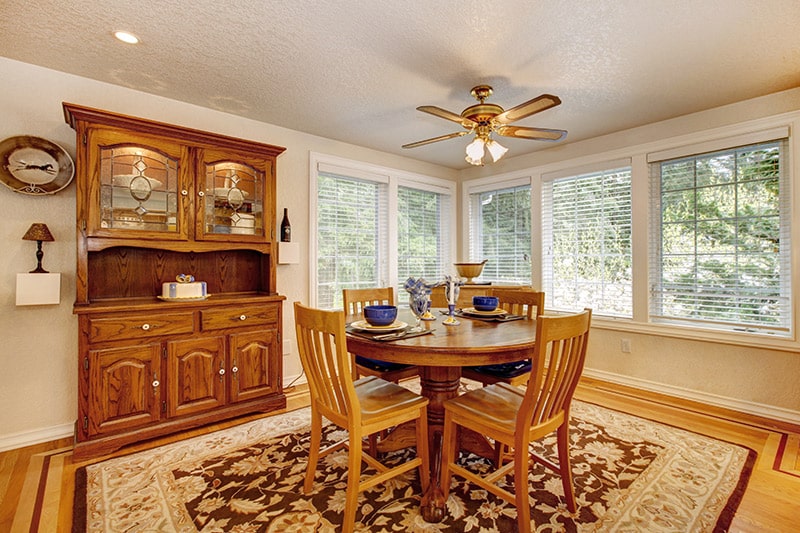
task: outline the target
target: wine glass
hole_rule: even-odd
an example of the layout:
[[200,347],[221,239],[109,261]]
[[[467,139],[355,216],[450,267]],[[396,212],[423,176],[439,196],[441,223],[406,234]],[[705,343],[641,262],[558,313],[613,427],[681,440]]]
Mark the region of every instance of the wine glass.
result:
[[420,323],[422,318],[429,309],[429,300],[428,296],[424,291],[418,292],[410,292],[409,301],[409,307],[415,318],[416,322],[415,326],[410,331],[418,332],[422,330]]

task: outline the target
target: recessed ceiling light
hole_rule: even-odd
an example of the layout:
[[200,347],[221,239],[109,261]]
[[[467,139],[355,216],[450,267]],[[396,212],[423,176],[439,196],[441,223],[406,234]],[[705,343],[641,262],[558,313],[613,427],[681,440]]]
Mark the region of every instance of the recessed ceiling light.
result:
[[131,33],[124,31],[117,31],[113,33],[117,39],[123,42],[130,44],[137,44],[140,39]]

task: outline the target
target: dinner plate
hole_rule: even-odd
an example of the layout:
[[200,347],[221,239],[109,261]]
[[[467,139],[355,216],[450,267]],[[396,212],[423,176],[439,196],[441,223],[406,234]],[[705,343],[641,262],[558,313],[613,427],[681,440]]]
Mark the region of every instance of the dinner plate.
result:
[[210,294],[206,294],[208,295],[197,297],[176,298],[164,297],[160,295],[156,297],[162,301],[173,302],[197,301],[201,301],[205,300],[211,296]]
[[462,313],[470,315],[485,317],[495,317],[502,316],[508,312],[499,308],[492,311],[480,311],[472,307],[462,309]]
[[351,323],[350,325],[353,329],[370,332],[388,332],[395,331],[408,327],[407,323],[400,321],[396,321],[386,326],[374,326],[363,320],[362,320]]

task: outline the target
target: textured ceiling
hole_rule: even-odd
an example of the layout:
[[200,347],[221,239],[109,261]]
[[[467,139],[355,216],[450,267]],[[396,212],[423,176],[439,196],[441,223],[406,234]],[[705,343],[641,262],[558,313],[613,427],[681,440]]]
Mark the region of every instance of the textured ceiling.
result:
[[[465,168],[464,147],[470,139],[463,137],[405,151],[400,145],[457,131],[460,125],[414,110],[418,105],[434,105],[457,113],[476,102],[468,93],[475,84],[487,83],[495,88],[490,101],[508,108],[546,92],[560,96],[562,105],[515,123],[524,126],[566,129],[571,142],[800,86],[800,0],[559,0],[543,1],[439,0],[255,0],[232,2],[213,0],[141,0],[77,2],[72,0],[1,0],[0,5],[0,55],[14,59],[322,136],[455,168]],[[553,145],[537,141],[502,138],[511,157]],[[142,38],[138,46],[120,44],[110,34],[117,29],[127,29]]]

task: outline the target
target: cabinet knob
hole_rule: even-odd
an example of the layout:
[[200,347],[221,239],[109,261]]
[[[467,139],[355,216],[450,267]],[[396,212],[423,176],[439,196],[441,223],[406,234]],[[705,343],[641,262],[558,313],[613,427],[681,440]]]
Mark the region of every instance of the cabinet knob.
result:
[[221,376],[225,374],[225,370],[224,368],[220,368],[219,371],[219,375]]
[[245,321],[247,318],[248,317],[244,314],[243,314],[239,316],[239,320],[241,321]]
[[238,368],[237,366],[233,366],[231,369],[232,373],[236,373],[238,372]]
[[184,189],[182,190],[181,191],[181,195],[184,196],[188,196],[189,193],[188,190]]
[[145,331],[149,331],[151,329],[151,325],[147,323],[146,323],[141,326],[141,329]]
[[199,191],[198,194],[198,196],[203,197],[205,196],[205,192],[203,191]]
[[160,382],[158,380],[154,380],[152,384],[153,387],[156,388],[160,385]]

